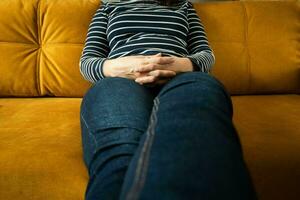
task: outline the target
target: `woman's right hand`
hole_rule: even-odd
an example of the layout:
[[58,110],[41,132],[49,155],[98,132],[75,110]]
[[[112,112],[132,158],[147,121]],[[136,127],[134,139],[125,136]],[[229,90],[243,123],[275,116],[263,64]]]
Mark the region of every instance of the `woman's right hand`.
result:
[[[108,76],[113,77],[122,77],[134,80],[137,78],[142,77],[149,76],[148,74],[149,72],[145,73],[135,72],[134,69],[138,67],[145,66],[154,62],[157,62],[153,64],[155,64],[160,66],[159,72],[160,71],[158,79],[162,79],[155,81],[159,84],[162,84],[166,82],[166,80],[170,79],[176,75],[176,72],[175,72],[171,70],[166,70],[162,69],[168,67],[165,65],[171,64],[175,60],[171,57],[166,56],[162,57],[161,56],[161,52],[157,54],[153,55],[138,55],[121,57],[113,59],[106,60],[103,65],[103,71],[105,76],[108,77]],[[161,57],[162,58],[157,59],[153,59],[153,57]]]

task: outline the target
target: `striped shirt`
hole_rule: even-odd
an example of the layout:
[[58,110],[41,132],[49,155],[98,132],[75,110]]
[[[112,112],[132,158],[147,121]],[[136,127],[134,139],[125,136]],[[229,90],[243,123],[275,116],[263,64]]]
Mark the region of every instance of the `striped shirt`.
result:
[[158,5],[158,0],[114,0],[114,2],[102,2],[94,14],[88,29],[84,47],[80,59],[79,66],[82,76],[87,80],[94,83],[101,79],[105,78],[102,68],[105,60],[132,55],[153,55],[161,52],[163,56],[169,56],[186,57],[190,59],[194,67],[193,71],[200,71],[208,73],[215,62],[215,57],[207,38],[203,25],[192,4],[187,0],[179,0],[178,4],[171,6]]

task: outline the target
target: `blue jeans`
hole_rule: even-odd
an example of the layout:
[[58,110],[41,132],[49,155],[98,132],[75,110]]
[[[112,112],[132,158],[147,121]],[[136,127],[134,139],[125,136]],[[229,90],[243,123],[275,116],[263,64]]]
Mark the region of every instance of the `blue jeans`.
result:
[[80,117],[82,137],[83,159],[88,170],[90,178],[86,189],[85,200],[112,200],[116,199],[125,200],[191,200],[195,199],[208,200],[252,200],[257,198],[250,174],[244,160],[240,141],[232,120],[233,110],[230,96],[220,81],[208,74],[200,72],[186,72],[177,75],[164,85],[153,87],[147,87],[139,84],[132,80],[119,77],[108,77],[97,82],[88,90],[82,100]]

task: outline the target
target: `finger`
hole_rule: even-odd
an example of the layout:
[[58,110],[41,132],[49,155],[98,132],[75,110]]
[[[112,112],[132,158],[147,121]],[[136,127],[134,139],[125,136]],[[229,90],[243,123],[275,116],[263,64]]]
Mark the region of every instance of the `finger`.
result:
[[136,78],[135,81],[141,84],[151,83],[161,80],[169,80],[177,74],[173,71],[165,70],[156,70],[158,71],[153,71],[153,74],[156,74],[154,75],[150,75],[142,77]]
[[157,53],[159,54],[145,56],[144,59],[145,57],[144,61],[145,60],[143,63],[147,64],[148,63],[152,63],[156,60],[153,58],[160,57],[161,57],[161,53]]
[[134,71],[135,72],[143,72],[143,73],[152,71],[157,70],[162,70],[170,68],[170,65],[166,64],[160,65],[162,64],[148,63],[150,64],[143,65],[135,68]]
[[148,75],[157,77],[158,78],[163,78],[167,77],[166,78],[175,76],[176,74],[176,72],[169,70],[156,70],[149,72]]
[[158,54],[151,56],[147,56],[146,58],[146,62],[153,63],[166,64],[171,63],[175,61],[175,56],[161,56],[161,52],[160,54]]
[[175,61],[175,57],[167,56],[154,56],[156,57],[151,57],[147,59],[147,62],[151,63],[164,64],[169,64],[174,62]]
[[155,80],[156,82],[156,77],[152,76],[145,76],[147,77],[142,77],[135,79],[135,82],[137,82],[141,84],[150,83],[154,82]]
[[168,78],[163,79],[157,80],[155,82],[143,84],[146,86],[150,86],[153,87],[157,85],[162,85],[170,81],[172,79]]
[[135,72],[148,72],[156,69],[157,67],[157,65],[153,63],[148,63],[150,64],[143,65],[135,68]]

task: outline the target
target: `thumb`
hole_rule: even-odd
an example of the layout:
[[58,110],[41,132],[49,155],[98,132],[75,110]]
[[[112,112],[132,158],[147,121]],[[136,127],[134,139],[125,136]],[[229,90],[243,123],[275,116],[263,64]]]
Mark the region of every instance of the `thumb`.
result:
[[160,53],[158,53],[153,56],[161,56],[163,54]]

